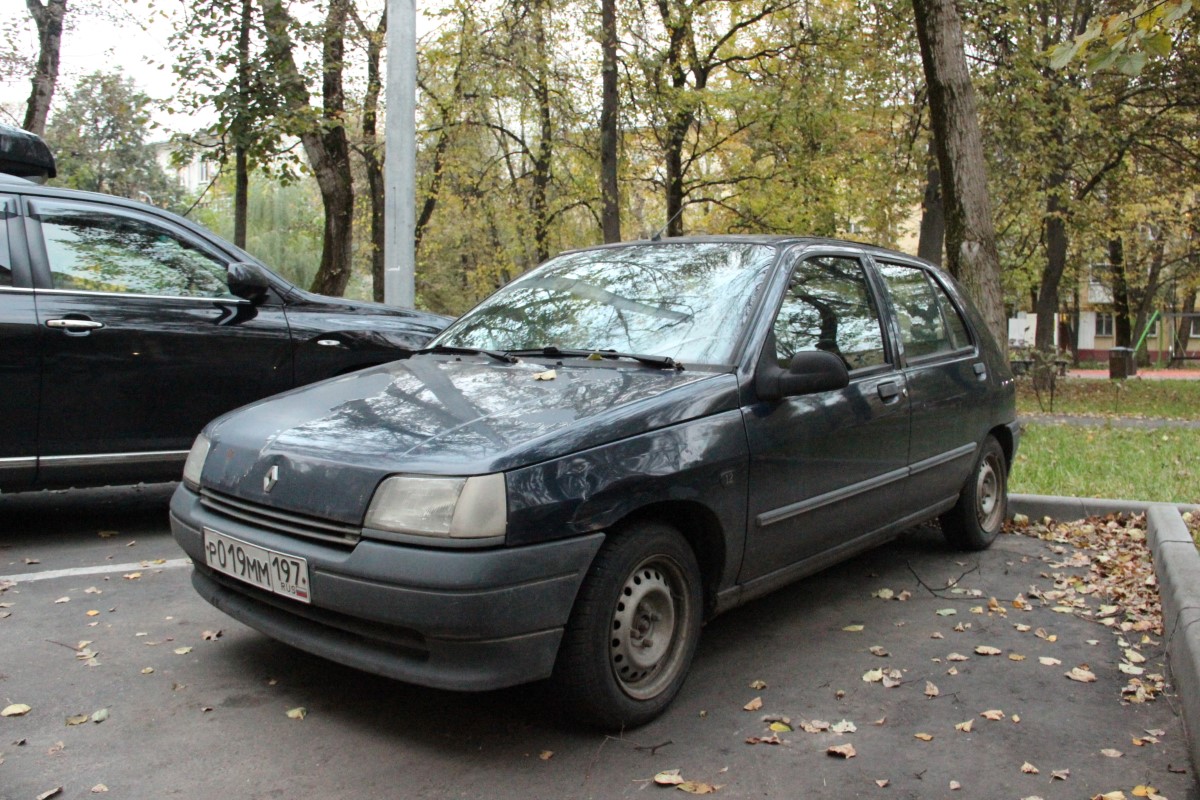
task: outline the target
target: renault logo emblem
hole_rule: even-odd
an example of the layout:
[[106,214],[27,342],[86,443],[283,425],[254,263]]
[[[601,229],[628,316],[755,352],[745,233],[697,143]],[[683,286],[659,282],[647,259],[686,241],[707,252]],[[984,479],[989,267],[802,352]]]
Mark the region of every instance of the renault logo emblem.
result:
[[277,483],[279,476],[279,469],[278,465],[274,465],[265,473],[263,480],[263,491],[269,493]]

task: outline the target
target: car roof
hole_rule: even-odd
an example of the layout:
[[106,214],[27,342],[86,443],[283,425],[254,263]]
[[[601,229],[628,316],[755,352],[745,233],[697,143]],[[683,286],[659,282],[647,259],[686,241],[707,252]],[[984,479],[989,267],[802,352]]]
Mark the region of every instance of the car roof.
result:
[[650,246],[694,243],[703,244],[713,243],[746,244],[756,244],[779,247],[793,246],[812,247],[852,248],[880,257],[895,258],[938,268],[931,263],[910,254],[862,242],[825,237],[782,234],[699,234],[679,237],[658,238],[597,245],[585,248],[577,248],[566,251],[571,253],[591,250],[637,246]]

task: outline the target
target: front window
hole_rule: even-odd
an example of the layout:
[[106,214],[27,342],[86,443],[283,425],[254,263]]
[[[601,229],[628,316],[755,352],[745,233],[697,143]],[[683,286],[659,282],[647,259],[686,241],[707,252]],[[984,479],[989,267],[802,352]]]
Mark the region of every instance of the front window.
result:
[[900,336],[907,358],[912,359],[950,353],[969,347],[971,343],[961,316],[951,300],[923,269],[898,264],[882,263],[880,269],[893,303],[900,329]]
[[63,206],[39,204],[38,213],[55,289],[179,297],[228,297],[225,264],[198,249],[195,245],[167,229],[138,218],[91,208]]
[[734,359],[734,351],[776,254],[775,247],[745,243],[661,243],[598,249],[562,255],[506,286],[450,326],[435,344],[505,351],[547,348],[602,350],[670,357],[680,362],[699,364],[730,364]]
[[1096,314],[1096,328],[1095,335],[1099,337],[1112,337],[1114,330],[1114,318],[1112,313],[1100,312]]

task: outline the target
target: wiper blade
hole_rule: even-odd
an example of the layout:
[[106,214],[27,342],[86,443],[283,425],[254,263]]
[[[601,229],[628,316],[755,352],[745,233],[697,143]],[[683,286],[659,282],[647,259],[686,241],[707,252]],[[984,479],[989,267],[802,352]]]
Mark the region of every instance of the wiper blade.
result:
[[410,355],[433,354],[466,355],[485,355],[502,362],[509,363],[515,363],[519,360],[514,356],[507,353],[492,350],[442,345],[433,346],[410,351]]
[[507,351],[508,355],[541,355],[547,357],[585,358],[594,360],[609,359],[627,359],[634,360],[642,364],[662,369],[674,369],[680,372],[684,369],[683,365],[668,356],[660,356],[620,352],[608,349],[601,350],[591,349],[561,348],[554,346]]

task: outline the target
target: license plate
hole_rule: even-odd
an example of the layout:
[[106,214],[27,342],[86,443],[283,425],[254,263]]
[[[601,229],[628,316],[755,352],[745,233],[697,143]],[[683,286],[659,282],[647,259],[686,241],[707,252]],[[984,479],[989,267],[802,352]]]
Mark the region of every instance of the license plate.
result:
[[262,589],[306,603],[311,603],[308,568],[306,559],[253,545],[209,528],[203,528],[205,561],[210,568]]

